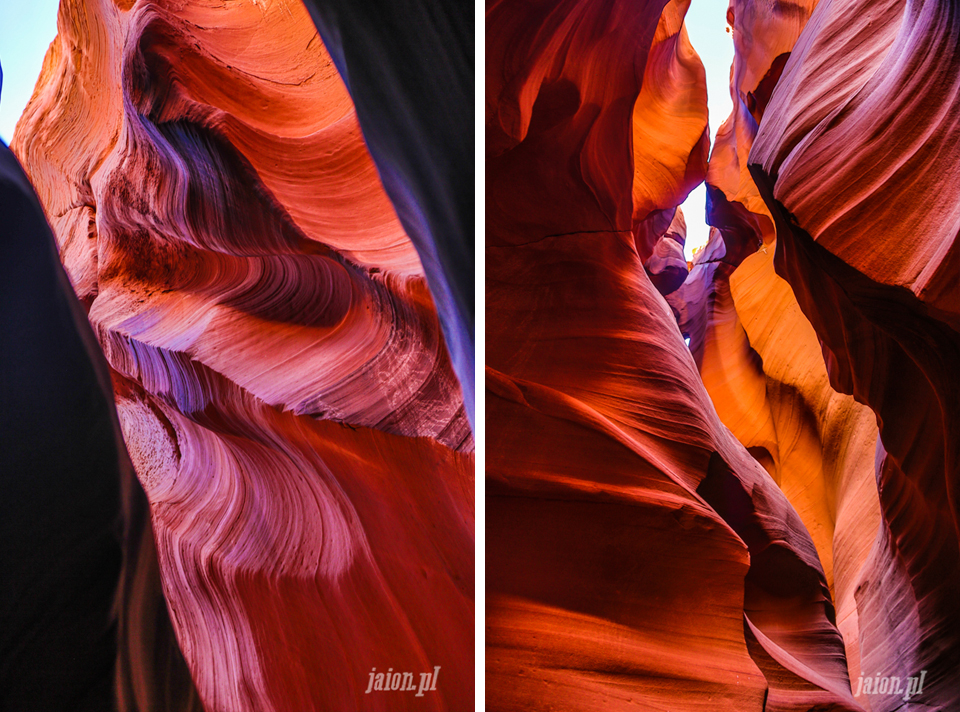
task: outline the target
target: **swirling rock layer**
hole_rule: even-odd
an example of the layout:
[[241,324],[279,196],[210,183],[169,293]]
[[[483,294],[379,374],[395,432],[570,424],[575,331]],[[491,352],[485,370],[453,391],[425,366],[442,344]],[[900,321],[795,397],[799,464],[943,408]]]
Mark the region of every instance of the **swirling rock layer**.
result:
[[862,709],[853,698],[827,579],[805,524],[771,477],[721,422],[663,295],[673,293],[687,266],[673,265],[676,206],[705,173],[706,100],[702,69],[681,25],[688,3],[601,3],[577,0],[549,6],[502,0],[487,5],[487,373],[488,443],[487,690],[490,709],[668,709],[673,710]]
[[304,1],[356,105],[359,121],[387,192],[397,210],[398,217],[416,247],[440,317],[455,370],[460,378],[468,416],[473,417],[475,356],[474,339],[474,170],[475,152],[473,91],[474,75],[473,5],[439,0],[378,0],[361,4],[323,0]]
[[[751,155],[751,169],[778,225],[777,271],[790,283],[820,339],[832,386],[868,405],[876,414],[879,427],[876,474],[883,523],[875,547],[875,566],[867,583],[858,590],[864,670],[902,676],[928,671],[921,703],[932,709],[955,709],[960,702],[955,672],[960,664],[958,509],[960,394],[960,307],[957,158],[960,154],[960,52],[956,41],[960,18],[955,3],[838,3],[822,0],[797,46],[766,111],[776,119],[763,122]],[[874,709],[895,709],[897,699],[878,695],[870,698]]]
[[[206,710],[392,709],[414,703],[425,709],[464,709],[473,698],[473,443],[471,429],[419,259],[382,187],[360,131],[352,102],[305,9],[297,3],[250,1],[226,5],[216,2],[61,3],[58,39],[51,45],[36,92],[13,140],[54,228],[64,264],[109,363],[124,438],[150,505],[163,591],[184,658]],[[437,690],[417,699],[407,693],[365,694],[371,670],[429,671],[441,666]],[[132,660],[121,688],[127,704],[145,706],[144,660]]]
[[729,11],[737,51],[730,82],[735,111],[721,128],[708,173],[709,219],[718,228],[682,287],[669,296],[722,420],[775,477],[813,536],[837,602],[838,624],[844,636],[851,678],[925,676],[922,694],[909,701],[902,695],[867,693],[857,701],[873,710],[955,708],[960,694],[953,678],[959,661],[957,641],[956,391],[958,281],[955,158],[960,147],[956,107],[958,72],[955,7],[930,3],[836,3],[825,0],[813,7],[774,3],[761,14],[753,2],[732,2]]

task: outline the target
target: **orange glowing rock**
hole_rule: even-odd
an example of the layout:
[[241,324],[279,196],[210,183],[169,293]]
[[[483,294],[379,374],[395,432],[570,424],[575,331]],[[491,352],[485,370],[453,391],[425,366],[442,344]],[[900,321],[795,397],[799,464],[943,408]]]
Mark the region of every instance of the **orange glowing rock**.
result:
[[797,511],[815,543],[836,605],[838,626],[843,635],[852,679],[860,675],[860,634],[855,592],[860,582],[860,574],[881,525],[873,470],[877,431],[874,413],[851,398],[831,389],[816,333],[801,312],[789,285],[774,273],[772,249],[765,249],[746,257],[738,268],[699,257],[689,279],[669,300],[681,316],[681,328],[689,332],[702,378],[722,421],[771,475]]
[[775,236],[772,219],[749,174],[747,159],[765,109],[791,51],[816,4],[814,0],[797,2],[733,0],[727,11],[727,22],[732,26],[735,54],[730,76],[730,90],[734,110],[719,127],[711,156],[706,180],[708,197],[708,223],[723,230],[727,261],[735,265],[757,248],[760,242],[771,244]]
[[[960,563],[957,492],[960,469],[960,414],[957,409],[960,386],[960,243],[958,239],[960,128],[957,118],[960,54],[955,35],[960,18],[955,5],[930,2],[839,3],[821,0],[781,77],[750,156],[751,169],[777,226],[776,270],[788,281],[820,340],[831,385],[870,407],[876,414],[880,435],[876,456],[876,475],[883,523],[857,593],[863,670],[904,679],[928,671],[923,696],[915,701],[936,709],[955,709],[960,701],[954,673],[960,653]],[[875,694],[870,699],[873,710],[893,710],[903,699]]]
[[[960,56],[948,28],[958,22],[954,9],[925,2],[911,9],[899,2],[840,4],[823,0],[815,8],[792,5],[759,14],[749,2],[730,5],[737,51],[731,82],[735,110],[720,132],[707,176],[713,237],[683,285],[668,296],[722,420],[778,482],[814,539],[835,599],[851,674],[907,679],[927,671],[923,692],[916,704],[951,710],[960,699],[952,674],[960,647],[956,601],[959,595],[956,490],[957,375],[960,291],[956,220],[956,158],[960,152],[960,133],[955,112]],[[906,698],[872,691],[857,700],[873,711],[900,709]],[[793,704],[794,684],[772,684],[768,704],[778,708]]]
[[[400,702],[364,695],[370,670],[443,671],[426,704],[438,709],[464,710],[473,701],[473,437],[420,261],[378,179],[344,86],[302,5],[285,2],[140,3],[119,8],[106,1],[61,3],[58,37],[50,47],[34,97],[19,124],[14,143],[54,228],[63,262],[109,362],[124,438],[150,504],[163,592],[200,700],[207,711],[378,709]],[[166,693],[149,679],[155,673],[133,639],[122,643],[121,699],[127,710],[145,706]]]
[[770,687],[787,689],[790,709],[856,710],[828,585],[812,539],[777,484],[720,421],[670,308],[651,280],[670,261],[674,208],[704,174],[705,96],[703,74],[680,29],[688,3],[598,3],[574,0],[548,6],[502,0],[487,5],[487,692],[489,709],[644,709],[761,710]]

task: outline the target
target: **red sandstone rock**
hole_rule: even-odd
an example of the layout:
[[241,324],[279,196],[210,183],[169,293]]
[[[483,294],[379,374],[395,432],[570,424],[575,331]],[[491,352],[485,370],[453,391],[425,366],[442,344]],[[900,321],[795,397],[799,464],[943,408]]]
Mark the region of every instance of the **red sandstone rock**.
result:
[[[840,3],[822,0],[793,52],[770,103],[749,162],[757,183],[778,224],[777,272],[787,280],[820,339],[832,386],[872,408],[881,427],[875,467],[883,524],[857,594],[864,671],[904,677],[927,671],[924,695],[916,701],[932,709],[955,709],[960,702],[960,690],[955,681],[960,642],[957,482],[960,465],[958,400],[960,351],[960,249],[957,237],[958,193],[960,50],[956,43],[957,8],[949,3]],[[893,710],[903,701],[894,696],[871,696],[873,710]]]
[[[656,52],[671,34],[682,48],[684,2],[650,4],[565,2],[549,7],[503,0],[487,7],[487,344],[488,428],[487,517],[487,695],[490,709],[609,709],[760,710],[774,689],[777,709],[860,709],[850,691],[841,636],[834,624],[829,588],[809,533],[772,478],[721,423],[677,327],[675,317],[645,271],[683,196],[703,174],[704,92],[689,85],[704,79],[689,56],[677,72],[657,71]],[[684,110],[690,121],[674,121],[675,133],[647,155],[637,133],[666,137],[661,112],[646,110],[653,96]]]
[[[956,369],[945,365],[958,361],[955,310],[958,296],[955,228],[950,228],[954,208],[952,162],[959,149],[954,94],[939,87],[956,81],[958,58],[947,28],[957,21],[944,8],[928,4],[909,10],[901,3],[845,5],[822,1],[799,36],[796,22],[777,24],[778,12],[758,14],[734,2],[736,57],[732,78],[735,112],[721,130],[708,174],[711,221],[720,228],[682,287],[669,296],[721,418],[777,480],[813,536],[835,595],[852,680],[860,675],[907,678],[927,671],[923,693],[912,701],[928,709],[953,709],[958,699],[951,672],[957,660],[957,565],[954,449]],[[872,710],[901,709],[904,695],[867,694],[857,700]],[[786,6],[783,16],[797,16],[797,6]]]
[[[48,53],[34,98],[20,121],[14,143],[54,228],[64,264],[109,362],[124,438],[150,503],[162,584],[181,648],[205,710],[407,709],[414,701],[412,693],[365,694],[371,669],[421,672],[440,667],[437,690],[414,700],[421,709],[466,709],[473,701],[473,437],[419,260],[378,180],[346,91],[303,6],[287,3],[153,2],[117,7],[107,1],[61,4],[58,36]],[[135,649],[128,649],[119,688],[126,709],[146,708],[165,692],[149,680],[154,671]]]

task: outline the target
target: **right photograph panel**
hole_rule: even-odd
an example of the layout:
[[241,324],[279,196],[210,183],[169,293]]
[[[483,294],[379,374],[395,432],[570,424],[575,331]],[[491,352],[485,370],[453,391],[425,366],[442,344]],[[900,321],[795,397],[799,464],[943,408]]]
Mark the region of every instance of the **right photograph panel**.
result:
[[960,5],[929,0],[732,0],[728,6],[712,0],[487,0],[486,9],[486,695],[488,710],[826,711],[959,710],[960,706],[960,243]]

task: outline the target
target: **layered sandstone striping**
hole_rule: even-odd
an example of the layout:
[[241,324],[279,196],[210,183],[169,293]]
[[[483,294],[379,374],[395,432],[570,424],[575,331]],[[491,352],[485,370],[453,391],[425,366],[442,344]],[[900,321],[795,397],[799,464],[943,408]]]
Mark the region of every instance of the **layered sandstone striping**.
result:
[[362,4],[325,0],[303,0],[353,99],[364,137],[400,221],[415,246],[437,308],[455,370],[460,380],[468,416],[473,418],[475,369],[474,324],[474,224],[475,220],[474,51],[475,37],[472,4],[439,0],[370,0]]
[[778,709],[860,709],[850,690],[841,635],[835,626],[829,588],[810,535],[774,480],[721,423],[663,293],[676,291],[663,276],[673,248],[667,242],[676,206],[705,173],[706,98],[702,71],[680,21],[689,4],[564,2],[550,7],[505,0],[487,5],[487,407],[488,411],[487,534],[487,690],[490,709],[761,709],[772,696]]
[[[954,709],[960,702],[955,672],[960,661],[958,514],[960,351],[960,270],[958,176],[960,149],[960,52],[956,40],[960,19],[956,4],[927,2],[838,3],[822,0],[796,46],[773,95],[750,157],[751,170],[778,226],[777,271],[788,281],[820,340],[832,386],[872,408],[880,425],[875,468],[882,523],[865,577],[857,592],[864,672],[904,677],[927,671],[923,697],[916,700],[930,709]],[[901,702],[893,696],[871,696],[874,710],[893,710]]]
[[[13,140],[56,234],[62,260],[108,361],[124,438],[150,504],[162,585],[179,643],[205,710],[388,709],[412,700],[365,694],[371,668],[422,672],[442,668],[436,691],[415,700],[424,709],[462,709],[473,700],[473,437],[418,254],[397,217],[365,145],[351,100],[304,7],[292,2],[113,3],[61,3],[58,36],[48,52],[36,91]],[[150,665],[121,642],[120,695],[129,709],[151,705]],[[467,319],[454,323],[454,333],[466,334]]]

